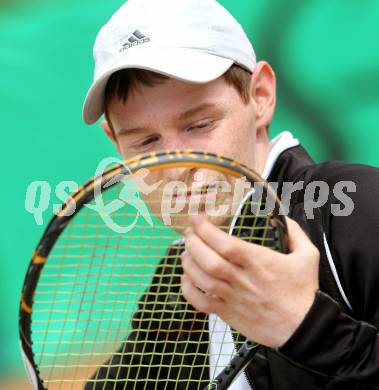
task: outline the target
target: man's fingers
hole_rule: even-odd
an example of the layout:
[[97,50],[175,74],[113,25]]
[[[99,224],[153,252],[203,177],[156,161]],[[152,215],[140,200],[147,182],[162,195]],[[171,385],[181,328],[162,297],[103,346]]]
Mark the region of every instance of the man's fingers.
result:
[[182,274],[181,283],[183,295],[188,302],[192,304],[195,309],[201,312],[208,313],[217,313],[222,306],[224,302],[219,297],[215,297],[205,294],[198,289],[192,282],[190,278],[186,274]]
[[182,266],[185,274],[190,278],[192,283],[203,291],[222,298],[225,299],[232,296],[232,288],[227,282],[217,278],[211,276],[202,270],[198,265],[192,258],[186,250],[181,256],[182,262]]
[[213,277],[227,281],[232,281],[235,272],[234,268],[235,266],[225,259],[223,258],[203,241],[200,237],[195,234],[191,233],[186,233],[186,250],[192,258],[203,271]]
[[206,244],[210,247],[222,257],[235,264],[241,267],[245,267],[247,262],[248,262],[252,259],[258,260],[271,249],[262,246],[245,242],[239,238],[229,235],[218,228],[208,221],[206,219],[204,215],[200,215],[191,218],[192,229],[201,239]]

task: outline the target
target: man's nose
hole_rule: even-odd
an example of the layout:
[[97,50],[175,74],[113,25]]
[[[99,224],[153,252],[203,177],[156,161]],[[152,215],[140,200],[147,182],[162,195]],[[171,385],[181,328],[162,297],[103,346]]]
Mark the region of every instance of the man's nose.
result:
[[192,168],[183,167],[181,168],[170,168],[166,170],[165,174],[166,180],[170,182],[175,181],[186,183],[187,185],[191,185],[196,169]]
[[[194,180],[194,176],[198,169],[196,168],[180,167],[182,168],[172,168],[168,169],[165,173],[165,179],[168,181],[178,181],[186,183],[189,186],[191,186]],[[178,134],[173,131],[172,136],[165,138],[161,144],[165,150],[188,150],[193,149],[193,145],[184,137],[184,139]]]
[[162,140],[161,145],[164,149],[169,150],[176,150],[193,149],[193,146],[191,140],[187,137],[182,134],[179,130],[173,129],[172,130],[168,136],[162,137]]

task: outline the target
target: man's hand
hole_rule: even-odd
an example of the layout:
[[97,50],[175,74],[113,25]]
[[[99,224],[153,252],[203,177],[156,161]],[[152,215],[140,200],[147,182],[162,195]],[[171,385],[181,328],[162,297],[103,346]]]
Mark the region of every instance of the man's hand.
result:
[[203,215],[192,219],[192,226],[186,233],[186,249],[181,256],[184,273],[182,277],[182,288],[184,296],[197,310],[207,313],[215,313],[233,328],[255,342],[274,348],[279,347],[285,343],[301,323],[313,302],[318,285],[318,275],[319,253],[297,223],[287,217],[290,254],[282,254],[261,246],[245,242],[238,238],[230,236],[207,221]]

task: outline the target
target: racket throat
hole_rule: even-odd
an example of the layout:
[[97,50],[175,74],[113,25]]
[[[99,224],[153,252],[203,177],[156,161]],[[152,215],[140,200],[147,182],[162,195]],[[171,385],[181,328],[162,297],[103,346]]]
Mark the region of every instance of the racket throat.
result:
[[[256,390],[254,384],[254,383],[247,369],[248,365],[250,364],[251,360],[250,360],[241,371],[242,372],[243,370],[243,374],[251,390]],[[238,347],[237,340],[235,332],[231,329],[231,333],[233,340],[236,352],[238,352]],[[256,351],[254,354],[255,355]],[[237,375],[238,376],[240,373]]]

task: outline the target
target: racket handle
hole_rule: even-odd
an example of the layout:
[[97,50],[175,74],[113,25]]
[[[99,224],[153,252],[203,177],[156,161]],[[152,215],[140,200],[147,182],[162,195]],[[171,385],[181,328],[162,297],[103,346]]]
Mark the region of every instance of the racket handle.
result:
[[260,345],[252,342],[248,340],[242,346],[234,356],[231,360],[227,367],[225,367],[221,373],[206,386],[203,390],[223,390],[228,388],[237,377],[249,364],[260,347]]

